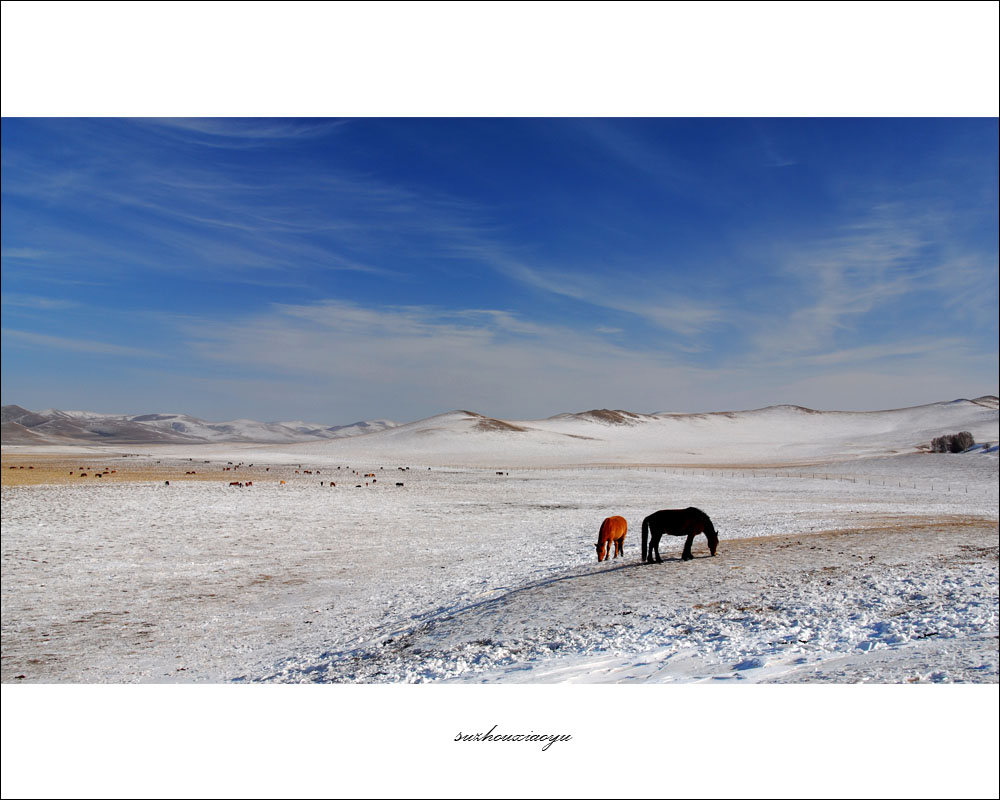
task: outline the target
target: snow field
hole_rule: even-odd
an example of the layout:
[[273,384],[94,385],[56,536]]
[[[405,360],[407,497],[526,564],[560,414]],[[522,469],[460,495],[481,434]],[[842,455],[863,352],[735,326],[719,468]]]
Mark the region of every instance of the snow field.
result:
[[[997,585],[996,572],[936,576],[937,564],[913,549],[908,560],[864,579],[853,571],[813,585],[814,565],[774,577],[783,600],[762,619],[755,616],[768,561],[747,563],[758,575],[739,584],[744,611],[724,602],[734,588],[731,576],[719,583],[721,559],[638,567],[641,518],[659,508],[697,506],[711,515],[721,533],[720,557],[735,549],[730,541],[851,529],[907,530],[930,519],[947,528],[971,520],[996,530],[996,459],[941,455],[851,462],[852,475],[898,477],[903,487],[765,473],[637,469],[523,469],[501,476],[489,469],[375,469],[379,484],[356,489],[354,479],[330,488],[306,477],[239,490],[212,483],[7,487],[3,491],[3,680],[77,682],[314,680],[411,682],[449,680],[545,681],[763,679],[806,674],[806,666],[839,654],[911,644],[936,626],[935,639],[966,637],[996,625],[996,601],[991,616],[980,607]],[[614,513],[629,519],[625,560],[597,565],[593,546],[601,519]],[[700,578],[709,589],[661,605],[672,613],[644,618],[647,584],[670,586],[683,574]],[[608,588],[590,583],[597,577],[636,584],[628,607],[594,605]],[[932,460],[934,476],[971,492],[931,490],[921,479]],[[530,599],[521,628],[511,626],[509,609]],[[964,666],[941,680],[974,680],[977,674]],[[664,556],[680,554],[682,538],[662,542]],[[900,575],[920,564],[909,586]],[[403,653],[399,640],[419,643]]]

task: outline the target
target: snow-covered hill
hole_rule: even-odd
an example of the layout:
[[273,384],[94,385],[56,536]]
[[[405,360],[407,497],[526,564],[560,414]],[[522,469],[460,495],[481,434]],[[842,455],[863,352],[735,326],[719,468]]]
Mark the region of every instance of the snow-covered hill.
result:
[[778,405],[749,411],[641,414],[620,410],[598,409],[535,420],[504,420],[461,409],[401,425],[385,419],[334,427],[303,421],[264,423],[244,419],[215,423],[180,414],[109,415],[89,412],[49,410],[35,413],[13,405],[3,408],[3,444],[8,445],[218,445],[222,450],[261,451],[260,459],[360,463],[400,463],[487,467],[656,464],[697,465],[728,464],[803,464],[927,451],[933,438],[968,430],[977,442],[976,453],[995,454],[1000,432],[997,397],[989,396],[891,410],[862,412],[818,411],[793,405]]
[[596,410],[529,421],[496,419],[468,411],[455,411],[378,432],[360,439],[296,445],[289,454],[296,458],[323,457],[360,462],[377,460],[464,466],[551,466],[571,464],[789,464],[918,452],[928,448],[933,437],[969,430],[977,442],[996,444],[1000,435],[996,397],[938,403],[895,410],[864,412],[817,411],[789,404],[739,412],[637,414],[625,411]]
[[225,442],[285,443],[341,438],[392,428],[397,423],[387,420],[371,420],[336,426],[298,421],[266,423],[243,419],[214,423],[183,414],[155,413],[136,415],[103,414],[85,411],[64,411],[53,409],[33,413],[14,404],[2,408],[2,439],[4,445],[57,444],[83,443],[134,444],[175,443],[191,444]]

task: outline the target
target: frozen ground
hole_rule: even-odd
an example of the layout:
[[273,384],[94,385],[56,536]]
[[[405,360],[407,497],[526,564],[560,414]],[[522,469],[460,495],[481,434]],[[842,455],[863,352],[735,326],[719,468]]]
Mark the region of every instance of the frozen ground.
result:
[[730,541],[726,554],[685,565],[675,557],[671,569],[653,570],[636,562],[601,569],[581,568],[442,615],[348,654],[332,653],[328,663],[292,664],[276,677],[311,680],[528,682],[535,683],[602,683],[724,681],[771,682],[989,682],[997,677],[996,593],[996,532],[945,519],[869,533],[854,532]]
[[[998,682],[997,457],[915,454],[788,467],[703,469],[569,467],[492,469],[432,467],[398,460],[351,465],[375,472],[378,480],[340,479],[336,488],[318,485],[340,462],[340,451],[294,453],[323,469],[322,477],[294,472],[287,451],[238,450],[239,458],[278,464],[251,488],[229,488],[227,480],[7,486],[3,489],[3,682],[517,682]],[[714,519],[722,538],[718,557],[678,561],[682,540],[665,540],[663,565],[639,565],[639,524],[654,509],[699,506]],[[596,564],[593,545],[601,519],[619,513],[630,522],[624,561]],[[168,468],[177,448],[150,455]],[[707,557],[702,537],[694,553]]]

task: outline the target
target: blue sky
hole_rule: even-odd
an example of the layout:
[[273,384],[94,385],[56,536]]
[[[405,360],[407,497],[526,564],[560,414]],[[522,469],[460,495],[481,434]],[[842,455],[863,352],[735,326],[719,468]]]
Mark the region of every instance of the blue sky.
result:
[[599,406],[641,411],[742,409],[784,402],[831,409],[874,409],[998,392],[998,122],[988,118],[581,118],[131,119],[6,117],[2,124],[3,403],[114,412],[178,411],[206,418],[304,419],[335,424],[376,417],[406,421],[457,408],[522,420]]

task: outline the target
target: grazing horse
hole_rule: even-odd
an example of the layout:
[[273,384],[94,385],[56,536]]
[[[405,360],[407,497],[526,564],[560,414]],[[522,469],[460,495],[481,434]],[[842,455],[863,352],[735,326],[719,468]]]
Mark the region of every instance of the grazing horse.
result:
[[605,519],[600,528],[598,541],[595,546],[597,551],[598,563],[611,557],[611,545],[614,544],[614,559],[623,554],[623,546],[627,528],[627,521],[622,516],[613,516]]
[[691,550],[694,537],[702,533],[706,535],[712,556],[716,555],[719,537],[711,520],[703,511],[693,507],[683,509],[671,509],[658,511],[646,517],[642,524],[642,561],[662,563],[658,548],[660,539],[663,534],[687,537],[682,556],[683,561],[694,559]]

